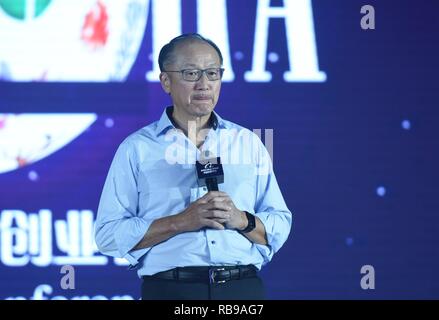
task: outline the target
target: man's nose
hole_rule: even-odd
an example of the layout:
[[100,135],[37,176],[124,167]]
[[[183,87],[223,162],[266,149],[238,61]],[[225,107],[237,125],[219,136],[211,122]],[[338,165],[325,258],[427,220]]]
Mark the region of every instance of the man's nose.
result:
[[209,87],[209,83],[210,81],[208,80],[206,72],[203,72],[200,78],[196,83],[196,88],[199,90],[207,90]]

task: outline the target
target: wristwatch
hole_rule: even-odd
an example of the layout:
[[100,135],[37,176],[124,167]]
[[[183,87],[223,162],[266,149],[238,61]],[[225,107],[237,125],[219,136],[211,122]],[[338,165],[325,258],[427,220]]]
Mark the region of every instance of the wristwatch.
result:
[[250,232],[255,229],[256,225],[256,220],[254,215],[249,213],[250,212],[244,211],[246,215],[248,222],[248,223],[245,229],[239,231],[242,233],[246,233]]

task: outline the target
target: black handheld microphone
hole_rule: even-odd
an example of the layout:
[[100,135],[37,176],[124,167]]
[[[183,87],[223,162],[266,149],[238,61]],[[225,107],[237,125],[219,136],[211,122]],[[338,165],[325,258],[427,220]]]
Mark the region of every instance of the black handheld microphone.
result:
[[207,187],[208,191],[218,191],[218,184],[224,182],[224,175],[220,157],[216,157],[218,158],[207,159],[196,161],[196,166],[198,181],[200,187],[205,186]]

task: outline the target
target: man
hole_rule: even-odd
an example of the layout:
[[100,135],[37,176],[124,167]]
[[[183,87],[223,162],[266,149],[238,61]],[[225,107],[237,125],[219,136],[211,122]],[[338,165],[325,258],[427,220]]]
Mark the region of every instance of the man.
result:
[[[103,254],[126,258],[138,271],[138,276],[143,279],[142,290],[142,299],[265,299],[264,288],[257,271],[273,257],[287,239],[291,226],[291,214],[284,201],[274,175],[268,153],[257,136],[247,129],[225,120],[213,111],[218,101],[221,85],[223,59],[219,48],[211,41],[197,34],[187,34],[176,38],[162,48],[159,58],[161,84],[164,91],[170,95],[173,105],[165,110],[159,120],[129,136],[120,146],[115,155],[104,186],[99,206],[96,224],[96,243]],[[195,161],[219,157],[223,163],[224,183],[219,184],[219,191],[209,191],[198,182]]]

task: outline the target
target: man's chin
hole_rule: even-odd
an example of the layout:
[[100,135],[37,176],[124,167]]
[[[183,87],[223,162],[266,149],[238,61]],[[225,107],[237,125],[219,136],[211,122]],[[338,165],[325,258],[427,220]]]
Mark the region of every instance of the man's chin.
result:
[[196,104],[191,108],[193,112],[193,115],[199,117],[210,115],[214,108],[213,107],[211,104],[204,104],[206,105],[200,104]]

